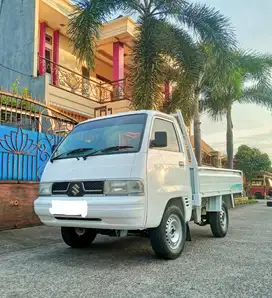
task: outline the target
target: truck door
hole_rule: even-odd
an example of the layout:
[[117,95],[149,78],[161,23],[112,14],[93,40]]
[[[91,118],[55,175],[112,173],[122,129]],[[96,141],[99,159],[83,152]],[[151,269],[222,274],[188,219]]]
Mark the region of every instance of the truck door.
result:
[[[156,150],[160,150],[161,154],[161,164],[163,167],[161,174],[161,189],[164,194],[164,198],[167,202],[171,198],[182,197],[187,208],[191,209],[191,189],[189,173],[189,167],[185,154],[183,144],[177,129],[173,121],[167,119],[161,118],[155,118],[153,124],[151,139],[155,137],[155,132],[162,132],[162,131],[167,133],[167,147],[160,148],[156,148]],[[190,212],[186,213],[190,215]]]

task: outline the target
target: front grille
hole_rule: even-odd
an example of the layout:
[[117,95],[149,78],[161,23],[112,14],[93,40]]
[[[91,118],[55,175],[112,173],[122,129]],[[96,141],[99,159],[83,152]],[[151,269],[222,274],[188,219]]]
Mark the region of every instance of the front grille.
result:
[[84,183],[83,181],[84,190],[86,193],[95,194],[103,194],[104,192],[104,181],[85,181]]
[[[88,194],[95,195],[99,195],[104,194],[104,181],[85,181],[81,182],[77,182],[82,185],[83,183],[83,195]],[[52,188],[52,194],[54,195],[58,195],[62,194],[65,195],[69,195],[69,190],[74,182],[54,182]]]
[[67,192],[69,186],[69,182],[56,182],[58,183],[54,183],[52,187],[52,194],[61,194],[66,193],[66,190]]

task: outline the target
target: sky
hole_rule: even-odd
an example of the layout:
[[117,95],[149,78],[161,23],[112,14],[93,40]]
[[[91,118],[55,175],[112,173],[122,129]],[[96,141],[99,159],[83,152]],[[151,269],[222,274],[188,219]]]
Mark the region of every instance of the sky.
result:
[[[272,0],[198,0],[197,3],[204,3],[214,7],[221,11],[222,14],[229,17],[237,36],[238,41],[241,47],[247,49],[251,49],[272,54],[272,36],[271,32],[272,26]],[[235,151],[241,143],[258,148],[269,155],[272,160],[272,113],[264,108],[259,107],[255,105],[241,105],[237,104],[233,108],[234,140]],[[213,122],[205,114],[201,119],[202,125],[202,138],[215,149],[225,153],[226,141],[226,122]]]

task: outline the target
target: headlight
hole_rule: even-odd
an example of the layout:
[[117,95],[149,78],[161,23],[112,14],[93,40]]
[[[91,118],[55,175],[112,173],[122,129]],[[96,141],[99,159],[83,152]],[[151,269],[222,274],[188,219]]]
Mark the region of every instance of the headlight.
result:
[[144,186],[142,182],[137,180],[138,181],[133,180],[135,181],[106,181],[105,184],[105,191],[104,189],[105,195],[143,195],[144,193]]
[[52,183],[41,182],[39,185],[39,190],[38,195],[41,196],[51,196],[52,187]]

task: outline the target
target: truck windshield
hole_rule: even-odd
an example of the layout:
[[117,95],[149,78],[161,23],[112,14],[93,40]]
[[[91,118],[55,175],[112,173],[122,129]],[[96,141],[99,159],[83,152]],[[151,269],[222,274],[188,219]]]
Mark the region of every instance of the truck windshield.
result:
[[138,152],[140,149],[147,116],[147,114],[133,114],[135,115],[130,115],[107,118],[83,123],[75,127],[73,131],[63,140],[53,155],[51,160],[69,158],[84,157],[94,155],[104,155],[120,153],[127,153]]

